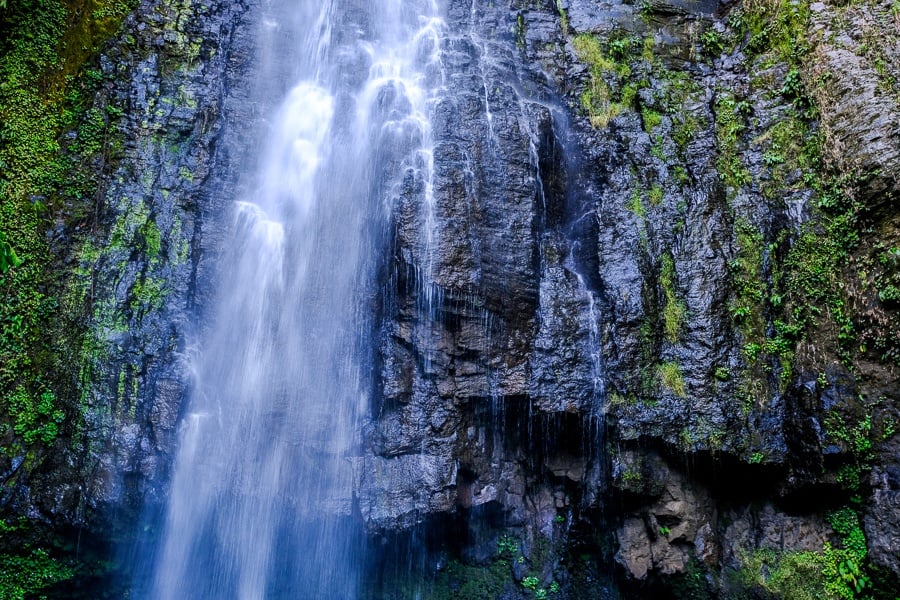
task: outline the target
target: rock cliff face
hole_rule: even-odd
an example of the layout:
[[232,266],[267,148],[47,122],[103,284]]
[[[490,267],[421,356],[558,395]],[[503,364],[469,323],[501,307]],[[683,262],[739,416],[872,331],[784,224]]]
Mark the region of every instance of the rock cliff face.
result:
[[[383,402],[371,427],[372,453],[360,491],[364,519],[385,530],[442,512],[497,519],[526,540],[551,539],[557,563],[524,546],[545,589],[555,576],[571,592],[585,589],[565,548],[584,547],[584,531],[615,530],[613,558],[628,589],[643,593],[668,577],[667,593],[725,595],[749,588],[790,597],[803,587],[835,594],[828,561],[853,561],[846,538],[862,516],[872,568],[897,573],[884,523],[896,515],[896,487],[889,482],[897,393],[891,390],[894,340],[884,327],[896,317],[890,287],[894,270],[886,209],[896,196],[896,58],[881,37],[897,29],[888,7],[871,5],[870,10],[801,3],[605,5],[562,1],[555,6],[452,6],[444,65],[455,94],[437,108],[439,198],[435,247],[423,249],[418,214],[398,214],[396,270],[381,344]],[[399,479],[415,482],[385,503],[381,494]],[[850,518],[840,510],[857,493],[869,497]],[[803,583],[800,558],[827,572]],[[836,523],[842,513],[853,525]]]
[[124,141],[114,165],[97,174],[99,200],[91,223],[60,224],[55,232],[65,250],[68,273],[63,309],[83,320],[87,330],[73,360],[79,396],[71,399],[79,419],[45,462],[46,473],[28,483],[14,503],[70,525],[85,526],[116,505],[139,511],[143,496],[157,489],[147,482],[164,480],[181,401],[190,382],[181,360],[195,331],[194,318],[202,308],[210,264],[216,254],[215,219],[225,205],[220,191],[233,183],[229,174],[225,127],[224,89],[247,55],[249,31],[240,32],[246,7],[243,3],[199,4],[168,2],[144,2],[124,21],[122,34],[100,55],[94,77],[102,80],[93,107],[118,116],[115,135]]
[[[361,433],[354,503],[374,545],[391,543],[373,559],[373,597],[403,597],[408,569],[421,569],[419,590],[431,597],[617,597],[888,597],[900,573],[900,443],[896,370],[900,354],[900,222],[892,210],[900,192],[900,23],[896,2],[812,3],[802,0],[600,2],[591,0],[491,3],[449,0],[442,56],[443,89],[434,108],[434,206],[420,202],[421,182],[405,181],[395,206],[380,288],[374,401]],[[69,310],[81,314],[87,330],[77,361],[79,397],[70,400],[80,420],[35,471],[18,475],[4,507],[56,527],[77,526],[107,540],[127,535],[139,512],[163,500],[178,418],[191,379],[181,360],[199,334],[225,228],[226,201],[241,192],[231,165],[254,144],[251,133],[270,107],[248,104],[244,91],[253,85],[254,2],[144,0],[98,59],[103,79],[95,104],[121,109],[122,157],[102,178],[96,233],[67,232]]]

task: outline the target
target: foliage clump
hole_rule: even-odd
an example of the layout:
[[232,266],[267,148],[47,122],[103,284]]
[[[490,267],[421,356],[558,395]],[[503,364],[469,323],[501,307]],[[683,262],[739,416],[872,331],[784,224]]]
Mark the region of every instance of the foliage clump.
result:
[[784,551],[766,548],[743,554],[740,575],[742,585],[752,589],[762,589],[776,597],[803,600],[861,600],[871,597],[872,583],[866,569],[867,543],[857,513],[848,506],[828,514],[828,522],[839,539],[837,546],[827,541],[821,551]]
[[94,165],[108,160],[109,133],[120,113],[91,106],[93,94],[103,77],[100,73],[83,67],[92,54],[116,30],[134,2],[97,0],[84,6],[59,0],[11,0],[0,17],[0,25],[5,35],[0,45],[0,166],[0,396],[4,402],[0,411],[0,443],[6,455],[19,455],[32,445],[53,443],[66,416],[61,399],[71,378],[67,374],[72,365],[67,349],[67,336],[77,335],[70,328],[63,332],[60,315],[62,275],[55,265],[59,248],[51,248],[45,232],[56,222],[80,218],[87,210],[79,208],[94,199],[97,184]]
[[72,578],[75,574],[75,569],[71,564],[51,557],[45,549],[33,549],[23,554],[0,554],[0,600],[24,600],[28,598],[47,598],[40,593],[53,585]]
[[633,106],[637,91],[635,85],[622,83],[631,75],[631,69],[628,63],[628,59],[631,46],[636,43],[632,38],[617,38],[609,41],[605,49],[598,37],[591,34],[580,34],[573,39],[573,45],[580,60],[587,64],[589,69],[589,78],[587,89],[580,95],[580,103],[588,115],[592,126],[596,128],[605,127],[612,119]]

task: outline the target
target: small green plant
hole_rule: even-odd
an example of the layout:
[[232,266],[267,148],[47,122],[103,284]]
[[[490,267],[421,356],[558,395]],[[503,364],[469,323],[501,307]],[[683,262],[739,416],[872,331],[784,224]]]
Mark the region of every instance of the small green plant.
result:
[[871,586],[871,581],[865,570],[867,554],[867,543],[857,513],[848,506],[828,514],[828,521],[832,528],[841,538],[841,548],[834,548],[830,543],[826,543],[823,552],[823,570],[826,591],[835,597],[851,600],[864,597]]
[[742,349],[748,360],[752,362],[756,361],[762,348],[761,348],[760,344],[753,342],[749,342],[744,345]]
[[668,527],[664,526],[660,526],[659,529],[659,534],[664,537],[668,537],[671,533],[671,529]]
[[497,546],[497,553],[502,557],[510,557],[518,554],[519,546],[518,540],[512,536],[504,535],[498,539]]
[[836,477],[837,482],[841,484],[845,488],[849,490],[858,490],[861,484],[862,478],[861,466],[854,464],[848,464],[840,467],[837,472]]
[[717,380],[722,381],[727,381],[730,377],[730,371],[727,367],[721,366],[716,368],[714,375]]
[[707,28],[700,36],[701,45],[706,53],[712,56],[718,56],[724,51],[725,45],[721,34],[711,28]]
[[869,463],[874,455],[872,439],[872,418],[869,414],[854,424],[850,424],[835,410],[826,415],[825,424],[828,435],[844,443],[857,460],[861,463]]
[[786,74],[784,83],[780,91],[782,95],[789,99],[794,99],[796,103],[798,98],[804,97],[804,89],[800,73],[797,68],[792,69]]
[[533,590],[537,590],[540,582],[537,576],[525,576],[522,581],[522,586],[527,589]]
[[563,515],[559,514],[557,514],[554,518],[554,522],[559,524],[560,523],[564,523],[566,519]]
[[13,422],[13,431],[23,439],[26,445],[31,445],[39,440],[47,444],[53,443],[59,432],[59,425],[65,420],[65,414],[56,407],[56,397],[52,392],[44,391],[35,399],[23,386],[19,386],[7,399],[7,410]]
[[[691,178],[689,173],[686,168],[681,165],[674,165],[672,172],[677,182],[683,186],[687,185],[691,183]],[[684,213],[687,206],[683,199],[679,199],[677,206],[679,212]],[[677,138],[675,143],[678,143]]]
[[641,472],[635,469],[629,468],[624,471],[621,476],[623,483],[630,484],[636,484],[642,482],[642,477]]
[[0,275],[5,274],[9,269],[21,265],[23,261],[18,257],[15,251],[7,240],[4,232],[0,230]]
[[754,452],[749,456],[748,461],[749,464],[761,464],[766,456],[761,452]]
[[550,583],[549,591],[554,594],[558,594],[560,590],[560,586],[558,582],[554,581]]
[[631,53],[642,45],[642,43],[640,39],[634,36],[623,36],[612,39],[609,43],[609,52],[612,57],[617,60],[623,60],[629,57]]
[[645,22],[649,20],[654,11],[652,3],[648,0],[642,0],[638,7],[638,12],[641,17]]
[[878,290],[878,297],[881,302],[887,303],[900,301],[900,287],[891,284],[887,284]]
[[763,154],[763,160],[766,166],[771,168],[785,163],[785,159],[779,151],[780,149],[779,144],[773,143],[769,150]]

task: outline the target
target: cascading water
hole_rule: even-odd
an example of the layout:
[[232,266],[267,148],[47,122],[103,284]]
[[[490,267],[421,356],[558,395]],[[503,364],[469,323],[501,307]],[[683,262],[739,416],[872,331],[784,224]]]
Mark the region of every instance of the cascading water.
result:
[[[439,10],[431,0],[388,0],[372,4],[337,0],[321,4],[284,1],[261,20],[261,30],[281,41],[262,45],[260,72],[293,77],[293,86],[270,123],[259,167],[248,188],[256,191],[235,201],[233,232],[223,253],[222,273],[213,322],[195,364],[196,383],[181,426],[179,448],[153,574],[137,593],[156,599],[352,598],[358,595],[362,535],[351,518],[360,415],[368,403],[373,365],[370,346],[375,278],[391,210],[404,181],[414,181],[420,201],[427,202],[432,171],[428,120],[430,93],[439,75]],[[259,94],[269,94],[278,81],[259,86]]]

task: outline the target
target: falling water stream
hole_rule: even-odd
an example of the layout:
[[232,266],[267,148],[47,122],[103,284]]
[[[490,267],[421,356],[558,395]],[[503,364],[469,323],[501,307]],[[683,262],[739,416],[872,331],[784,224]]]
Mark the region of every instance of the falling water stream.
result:
[[[182,422],[171,490],[146,597],[160,599],[352,598],[358,596],[362,545],[351,515],[360,418],[369,401],[374,284],[389,217],[403,178],[415,180],[426,203],[432,170],[428,114],[432,93],[440,81],[440,9],[430,0],[383,0],[379,2],[276,0],[259,31],[279,42],[260,41],[260,61],[281,61],[281,65],[260,64],[261,73],[289,73],[291,82],[264,135],[260,157],[246,157],[250,193],[233,200],[234,223],[222,254],[221,277],[211,325],[195,361],[196,381]],[[271,82],[258,87],[262,95],[279,86]]]

